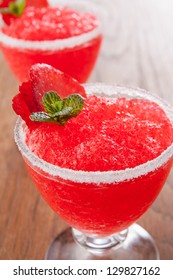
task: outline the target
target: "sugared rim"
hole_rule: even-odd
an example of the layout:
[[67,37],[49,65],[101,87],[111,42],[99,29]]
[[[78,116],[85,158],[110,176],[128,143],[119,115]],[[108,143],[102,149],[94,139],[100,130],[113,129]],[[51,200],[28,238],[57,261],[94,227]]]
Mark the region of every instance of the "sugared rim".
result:
[[[31,152],[25,143],[25,136],[22,128],[25,122],[19,118],[16,123],[14,134],[15,141],[19,149],[22,154],[33,167],[40,169],[52,176],[58,176],[65,180],[69,180],[74,182],[87,183],[94,183],[98,184],[105,183],[121,182],[127,180],[133,179],[146,174],[159,168],[170,159],[173,155],[173,143],[159,156],[156,158],[143,164],[137,166],[133,168],[128,168],[124,170],[112,171],[100,171],[92,172],[85,171],[68,169],[59,167],[49,163],[39,158]],[[169,119],[173,124],[173,111],[166,102],[159,98],[151,94],[144,90],[136,88],[128,88],[114,85],[110,85],[99,83],[95,84],[86,84],[85,87],[87,94],[92,94],[103,95],[109,97],[123,97],[121,96],[132,98],[144,98],[148,100],[156,102],[165,112]]]
[[[89,1],[84,1],[78,2],[80,1],[73,0],[67,1],[69,0],[63,1],[59,0],[58,2],[63,6],[68,5],[68,7],[72,8],[79,11],[92,13],[97,16],[99,23],[99,25],[94,29],[86,33],[76,36],[71,37],[69,38],[52,40],[36,41],[19,39],[11,37],[5,34],[1,31],[0,32],[0,43],[11,48],[17,48],[31,50],[37,50],[48,51],[61,50],[65,48],[71,48],[82,45],[83,44],[101,35],[102,33],[102,18],[104,18],[104,13],[102,9],[95,4]],[[2,19],[0,14],[0,29],[2,26]]]

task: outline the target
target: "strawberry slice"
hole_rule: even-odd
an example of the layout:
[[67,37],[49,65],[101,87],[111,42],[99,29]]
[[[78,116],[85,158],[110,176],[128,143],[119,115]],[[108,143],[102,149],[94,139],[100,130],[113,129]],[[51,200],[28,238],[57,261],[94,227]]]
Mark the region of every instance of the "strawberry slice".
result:
[[43,97],[46,92],[52,91],[56,92],[62,99],[72,94],[78,94],[85,98],[86,98],[86,95],[84,87],[78,83],[78,81],[49,65],[45,64],[36,64],[31,67],[30,72],[30,80],[26,82],[22,83],[19,89],[19,93],[13,98],[12,102],[12,106],[17,115],[21,116],[28,126],[35,124],[36,123],[30,120],[30,115],[35,112],[44,111],[43,101]]
[[42,98],[45,93],[45,92],[50,91],[50,90],[55,91],[63,98],[67,97],[70,94],[78,93],[85,98],[86,98],[86,94],[83,86],[81,85],[74,79],[68,75],[56,69],[49,65],[45,64],[36,64],[31,67],[30,71],[30,75],[33,89],[33,93],[35,101],[37,105],[38,110],[43,110]]

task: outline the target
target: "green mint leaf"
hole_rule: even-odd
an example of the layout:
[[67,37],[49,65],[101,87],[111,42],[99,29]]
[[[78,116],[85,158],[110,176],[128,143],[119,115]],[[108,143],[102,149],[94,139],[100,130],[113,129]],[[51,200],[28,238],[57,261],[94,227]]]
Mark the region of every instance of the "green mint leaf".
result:
[[0,9],[0,13],[4,14],[8,14],[16,16],[21,16],[23,12],[26,5],[26,0],[15,0],[17,1],[12,2],[14,1],[9,2],[8,7],[5,7]]
[[84,99],[81,95],[77,94],[72,94],[67,97],[63,99],[61,99],[59,95],[56,92],[52,91],[48,91],[43,97],[43,105],[46,112],[50,115],[53,120],[61,125],[65,125],[66,121],[71,118],[76,116],[80,113],[83,108],[84,104]]
[[14,2],[10,2],[9,4],[9,8],[12,14],[16,16],[21,16],[23,12],[26,5],[26,0],[18,0]]
[[54,119],[46,113],[44,112],[35,112],[30,115],[30,119],[33,121],[40,122],[54,122]]
[[57,93],[53,91],[50,91],[45,94],[44,93],[43,100],[42,98],[44,108],[46,112],[52,115],[61,110],[62,108],[62,101],[58,94]]
[[54,114],[53,117],[56,121],[58,124],[59,122],[59,124],[64,126],[66,124],[67,120],[71,118],[71,113],[73,108],[71,107],[66,107],[68,108],[64,108],[60,111]]
[[55,113],[52,117],[55,118],[61,116],[65,116],[71,113],[72,109],[72,107],[66,107],[68,108],[64,108],[60,111]]
[[9,14],[9,9],[7,8],[0,8],[0,13],[5,14]]
[[39,122],[53,122],[57,123],[61,125],[65,125],[67,121],[68,120],[73,117],[75,117],[80,113],[83,108],[84,104],[84,99],[81,95],[77,94],[72,94],[67,97],[68,98],[61,99],[61,98],[56,92],[52,91],[47,91],[49,92],[45,93],[42,99],[45,112],[36,112],[31,114],[30,117],[31,120]]
[[84,104],[84,100],[81,95],[77,94],[72,94],[70,95],[66,98],[63,99],[63,108],[68,108],[68,107],[72,108],[71,112],[69,114],[70,118],[73,117],[77,116],[81,111],[83,108]]

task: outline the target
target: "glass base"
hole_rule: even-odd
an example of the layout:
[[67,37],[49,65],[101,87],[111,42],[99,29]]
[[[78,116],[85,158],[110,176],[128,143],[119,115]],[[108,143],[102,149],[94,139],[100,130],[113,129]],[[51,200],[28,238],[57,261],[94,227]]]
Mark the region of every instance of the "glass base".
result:
[[140,225],[134,224],[127,230],[125,230],[117,234],[102,238],[99,238],[93,235],[86,235],[81,232],[74,229],[69,228],[65,231],[60,234],[51,244],[46,254],[46,259],[51,260],[159,260],[159,253],[154,241],[147,231],[144,230]]

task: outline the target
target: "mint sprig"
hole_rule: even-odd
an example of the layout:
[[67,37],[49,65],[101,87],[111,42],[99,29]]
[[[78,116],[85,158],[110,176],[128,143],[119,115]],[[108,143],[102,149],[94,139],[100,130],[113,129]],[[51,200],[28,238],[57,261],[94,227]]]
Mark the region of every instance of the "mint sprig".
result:
[[72,94],[67,97],[63,99],[55,92],[54,91],[50,91],[46,93],[45,93],[42,99],[42,101],[45,112],[34,112],[30,115],[30,119],[33,121],[42,122],[52,122],[57,123],[63,126],[70,118],[75,117],[80,113],[83,108],[84,104],[84,99],[81,95],[77,94]]
[[0,13],[5,14],[13,15],[17,17],[22,15],[26,5],[26,0],[15,0],[17,1],[13,1],[9,2],[8,7],[0,8]]

